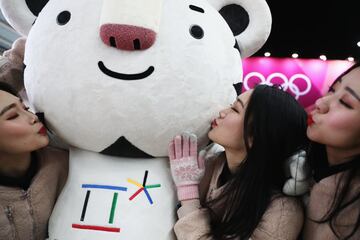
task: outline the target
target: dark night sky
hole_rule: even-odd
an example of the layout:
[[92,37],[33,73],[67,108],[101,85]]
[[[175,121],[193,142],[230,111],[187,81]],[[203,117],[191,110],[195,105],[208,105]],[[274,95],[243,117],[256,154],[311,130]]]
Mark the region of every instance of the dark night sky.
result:
[[[290,57],[293,52],[298,53],[300,58],[318,58],[321,54],[325,54],[328,59],[346,59],[350,56],[360,59],[360,48],[356,45],[360,40],[360,0],[266,0],[271,10],[273,18],[273,24],[272,31],[268,40],[264,47],[257,52],[254,56],[263,56],[264,52],[269,51],[272,57]],[[14,35],[8,37],[14,40]]]
[[326,55],[328,59],[346,59],[350,56],[360,59],[360,48],[356,45],[360,40],[360,0],[298,0],[266,0],[269,6],[273,17],[273,22],[272,31],[268,40],[264,47],[254,55],[263,56],[264,52],[269,51],[272,57],[290,57],[293,52],[299,53],[299,58],[317,58],[322,54]]

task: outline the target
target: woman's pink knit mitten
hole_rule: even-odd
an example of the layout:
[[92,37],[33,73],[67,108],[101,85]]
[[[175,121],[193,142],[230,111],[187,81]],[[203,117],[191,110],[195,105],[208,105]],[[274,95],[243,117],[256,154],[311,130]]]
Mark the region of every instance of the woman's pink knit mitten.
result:
[[176,136],[169,144],[169,154],[171,171],[174,182],[177,188],[178,199],[181,201],[186,200],[199,198],[199,190],[198,185],[204,174],[205,170],[204,161],[204,157],[198,157],[197,148],[197,137],[193,134],[185,133],[180,136]]

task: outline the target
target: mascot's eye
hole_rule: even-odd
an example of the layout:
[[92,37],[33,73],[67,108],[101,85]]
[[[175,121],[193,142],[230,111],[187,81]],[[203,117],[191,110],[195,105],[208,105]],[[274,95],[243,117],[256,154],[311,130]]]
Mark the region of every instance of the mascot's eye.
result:
[[60,25],[64,25],[68,23],[71,17],[71,13],[68,11],[64,11],[60,13],[57,17],[57,23]]
[[198,39],[199,39],[203,38],[204,34],[204,33],[203,29],[199,26],[197,25],[193,25],[192,27],[191,25],[190,31],[189,29],[191,35],[195,38]]

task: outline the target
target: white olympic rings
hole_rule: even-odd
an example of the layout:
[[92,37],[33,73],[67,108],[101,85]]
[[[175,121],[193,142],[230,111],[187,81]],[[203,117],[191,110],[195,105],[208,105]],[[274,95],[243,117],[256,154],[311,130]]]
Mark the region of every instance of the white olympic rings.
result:
[[[289,88],[292,93],[294,93],[296,99],[297,99],[301,96],[306,95],[311,89],[311,85],[312,87],[311,81],[309,77],[303,74],[295,74],[288,79],[288,77],[282,73],[276,72],[270,74],[267,78],[262,74],[258,72],[250,72],[244,77],[243,84],[245,90],[249,90],[250,88],[248,84],[249,79],[252,78],[252,79],[257,77],[256,82],[260,84],[264,84],[272,86],[273,85],[272,80],[275,78],[281,79],[284,82],[279,86],[281,86],[284,91],[285,91]],[[299,88],[295,83],[295,81],[299,79],[305,81],[306,85],[306,89],[302,90],[301,92]]]

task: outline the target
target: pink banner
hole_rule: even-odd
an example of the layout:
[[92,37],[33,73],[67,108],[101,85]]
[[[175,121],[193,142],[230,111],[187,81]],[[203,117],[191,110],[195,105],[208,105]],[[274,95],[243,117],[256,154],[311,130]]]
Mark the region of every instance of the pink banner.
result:
[[243,66],[244,72],[243,91],[253,88],[257,84],[264,84],[271,85],[275,84],[280,85],[288,92],[294,96],[300,103],[305,108],[309,107],[321,96],[327,92],[330,85],[341,73],[350,67],[353,63],[348,61],[336,60],[329,60],[325,61],[317,59],[304,59],[282,58],[256,57],[244,59]]

